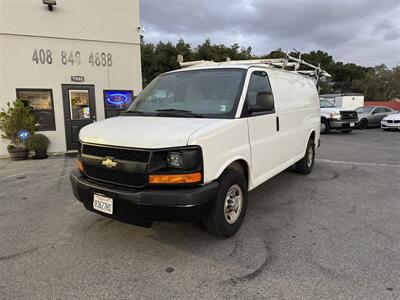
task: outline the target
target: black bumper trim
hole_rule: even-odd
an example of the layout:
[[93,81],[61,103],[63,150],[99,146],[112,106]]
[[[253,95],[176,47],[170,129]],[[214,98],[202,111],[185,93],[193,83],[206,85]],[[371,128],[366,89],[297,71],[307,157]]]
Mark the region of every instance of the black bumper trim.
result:
[[[330,128],[333,129],[344,129],[342,128],[349,129],[355,129],[358,122],[358,119],[342,119],[344,120],[329,119]],[[354,126],[350,126],[350,123],[354,123]]]
[[[198,187],[174,189],[166,188],[148,188],[141,190],[132,190],[109,186],[95,182],[82,175],[78,170],[74,170],[70,176],[73,192],[75,197],[84,204],[87,209],[102,215],[108,217],[128,223],[144,226],[151,226],[153,221],[163,221],[192,222],[198,220],[208,214],[214,207],[219,185],[218,182],[213,182],[203,186]],[[113,199],[113,215],[108,215],[93,209],[93,193],[101,194]]]

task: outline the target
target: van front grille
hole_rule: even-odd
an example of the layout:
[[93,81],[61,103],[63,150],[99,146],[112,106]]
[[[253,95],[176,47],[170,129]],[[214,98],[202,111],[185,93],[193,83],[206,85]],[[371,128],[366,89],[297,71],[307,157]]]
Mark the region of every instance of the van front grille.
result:
[[83,144],[82,149],[82,154],[85,154],[100,157],[110,157],[116,159],[129,161],[142,162],[149,162],[150,152],[148,151],[142,150],[135,150],[120,148],[106,147]]
[[109,169],[102,167],[96,167],[89,165],[83,165],[84,174],[90,178],[114,184],[117,184],[129,187],[133,187],[137,188],[145,186],[147,181],[145,174],[141,174],[131,173]]

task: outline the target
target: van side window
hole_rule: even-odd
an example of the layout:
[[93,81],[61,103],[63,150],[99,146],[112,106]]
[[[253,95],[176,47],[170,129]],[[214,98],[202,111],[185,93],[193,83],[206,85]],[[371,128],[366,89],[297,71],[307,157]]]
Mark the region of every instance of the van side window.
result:
[[256,71],[254,72],[253,72],[250,79],[247,93],[246,97],[246,101],[247,105],[256,105],[256,101],[257,95],[260,92],[272,92],[268,78],[266,72],[262,71]]

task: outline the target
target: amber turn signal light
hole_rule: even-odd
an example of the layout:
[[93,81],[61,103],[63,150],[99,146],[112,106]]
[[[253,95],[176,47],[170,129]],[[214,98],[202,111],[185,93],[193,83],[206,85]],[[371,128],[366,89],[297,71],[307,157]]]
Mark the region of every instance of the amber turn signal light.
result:
[[76,160],[76,162],[77,166],[81,173],[82,171],[83,173],[83,166],[81,161],[80,160]]
[[202,176],[201,172],[195,172],[197,173],[183,174],[179,174],[165,175],[167,174],[159,175],[149,175],[149,183],[152,184],[178,184],[197,183],[201,182],[202,178]]

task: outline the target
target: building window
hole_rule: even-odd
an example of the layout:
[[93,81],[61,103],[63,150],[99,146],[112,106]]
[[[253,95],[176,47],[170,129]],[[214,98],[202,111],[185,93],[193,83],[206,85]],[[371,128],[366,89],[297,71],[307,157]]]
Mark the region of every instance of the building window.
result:
[[90,119],[90,110],[89,95],[89,91],[87,90],[69,90],[69,94],[71,113],[71,119],[74,120]]
[[21,100],[26,106],[30,107],[37,119],[37,124],[36,131],[51,131],[56,130],[55,124],[54,109],[53,95],[51,89],[16,89],[17,99]]
[[120,114],[120,112],[125,110],[130,106],[133,101],[133,91],[131,90],[104,90],[104,96],[105,114],[105,118],[108,118],[121,115]]

